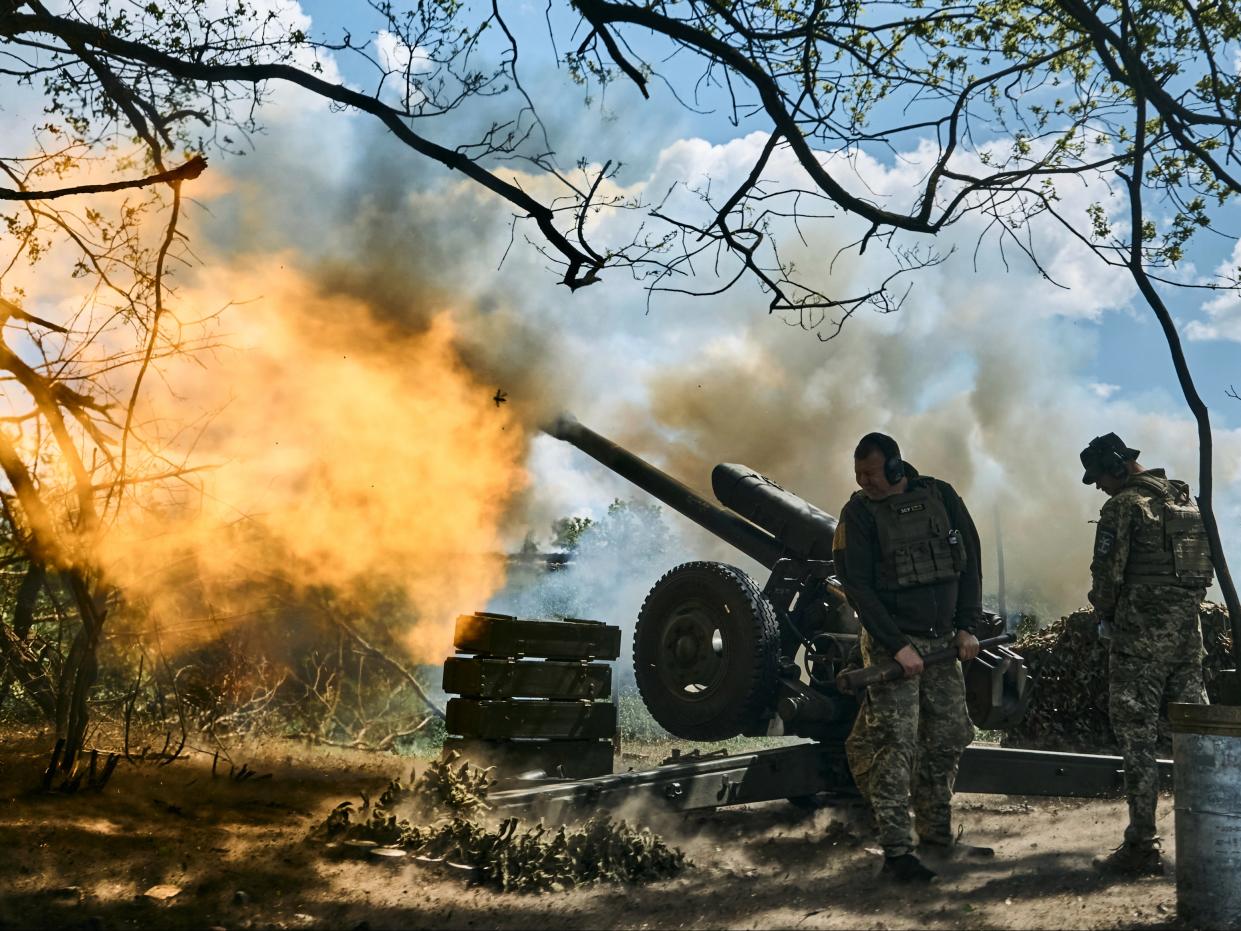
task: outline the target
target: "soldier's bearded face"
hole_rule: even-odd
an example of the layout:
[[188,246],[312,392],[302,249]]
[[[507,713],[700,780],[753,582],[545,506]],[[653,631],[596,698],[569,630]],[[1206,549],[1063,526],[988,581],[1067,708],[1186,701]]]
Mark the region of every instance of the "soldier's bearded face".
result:
[[901,484],[893,485],[888,483],[884,474],[884,458],[881,452],[873,451],[863,459],[855,459],[855,478],[859,487],[868,499],[877,501],[898,493]]

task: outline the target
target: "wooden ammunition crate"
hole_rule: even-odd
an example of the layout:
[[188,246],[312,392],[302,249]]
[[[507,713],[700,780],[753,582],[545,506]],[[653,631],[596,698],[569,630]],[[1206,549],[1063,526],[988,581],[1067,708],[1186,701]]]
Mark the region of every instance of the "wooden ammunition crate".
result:
[[487,740],[472,738],[448,737],[444,745],[444,753],[456,751],[465,759],[481,767],[494,766],[500,776],[517,776],[542,772],[546,777],[576,779],[611,774],[613,770],[613,743],[609,740]]
[[468,698],[453,698],[448,702],[446,712],[446,728],[449,734],[489,739],[523,738],[590,739],[612,738],[615,734],[617,721],[615,705],[602,702],[572,702],[541,700],[517,701],[492,701]]
[[606,661],[619,657],[620,629],[600,622],[574,619],[552,621],[519,619],[511,616],[482,612],[458,617],[454,640],[458,652],[472,655],[451,657],[444,663],[443,690],[461,696],[450,699],[446,711],[448,736],[443,752],[456,751],[476,765],[494,766],[501,780],[538,772],[549,778],[584,778],[612,773],[618,712],[611,701],[612,671]]
[[453,643],[458,651],[496,657],[513,657],[532,656],[556,659],[590,659],[613,660],[619,658],[621,633],[619,628],[599,622],[573,619],[561,621],[526,620],[498,614],[479,613],[458,616]]
[[600,663],[524,660],[457,656],[445,661],[443,669],[443,688],[445,692],[464,696],[488,699],[509,698],[543,698],[569,700],[610,699],[612,671],[610,666]]

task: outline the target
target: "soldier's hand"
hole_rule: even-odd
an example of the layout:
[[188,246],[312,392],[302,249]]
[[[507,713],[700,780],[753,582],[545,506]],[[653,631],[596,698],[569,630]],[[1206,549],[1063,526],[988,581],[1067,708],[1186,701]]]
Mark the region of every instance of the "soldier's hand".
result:
[[977,637],[973,634],[963,630],[959,630],[956,635],[954,642],[958,650],[958,657],[962,662],[966,662],[975,659],[978,655],[980,651],[980,645]]
[[910,645],[906,645],[894,654],[894,658],[903,669],[905,678],[913,677],[922,673],[924,666],[923,657]]

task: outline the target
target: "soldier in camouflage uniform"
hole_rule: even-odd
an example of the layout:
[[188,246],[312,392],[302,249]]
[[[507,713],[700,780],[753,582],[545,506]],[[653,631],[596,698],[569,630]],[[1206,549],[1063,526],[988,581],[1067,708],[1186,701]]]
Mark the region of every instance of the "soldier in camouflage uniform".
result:
[[[973,738],[959,662],[923,668],[923,654],[955,643],[962,661],[976,657],[979,647],[973,630],[981,615],[980,545],[974,524],[960,498],[948,483],[922,475],[901,459],[896,441],[882,434],[868,434],[855,449],[855,473],[860,489],[843,508],[832,548],[837,574],[862,624],[861,649],[866,666],[896,661],[905,669],[905,678],[869,687],[847,749],[855,780],[872,807],[885,857],[884,872],[901,882],[927,882],[936,875],[916,857],[912,828],[917,827],[921,852],[992,851],[956,844],[951,828],[951,800],[960,754]],[[911,825],[910,802],[916,815]]]
[[1092,587],[1089,598],[1099,620],[1101,636],[1109,639],[1109,717],[1122,753],[1130,818],[1123,843],[1111,856],[1095,861],[1104,871],[1141,875],[1162,873],[1163,866],[1156,830],[1158,775],[1156,760],[1157,722],[1164,702],[1206,703],[1202,674],[1203,646],[1198,618],[1199,608],[1212,577],[1212,563],[1200,515],[1185,483],[1168,479],[1162,469],[1144,469],[1137,461],[1138,451],[1127,447],[1115,433],[1095,438],[1081,454],[1084,484],[1094,484],[1109,496],[1100,512],[1091,567]]

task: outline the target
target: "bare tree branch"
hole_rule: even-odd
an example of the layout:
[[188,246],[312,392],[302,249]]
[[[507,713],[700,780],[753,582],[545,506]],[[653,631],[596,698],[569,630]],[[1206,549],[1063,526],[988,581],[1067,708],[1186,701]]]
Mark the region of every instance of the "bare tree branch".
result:
[[42,201],[76,195],[105,193],[149,187],[156,184],[178,182],[196,179],[208,165],[206,159],[200,155],[195,155],[179,167],[137,179],[115,182],[79,185],[49,190],[16,190],[0,187],[0,200],[27,202]]

